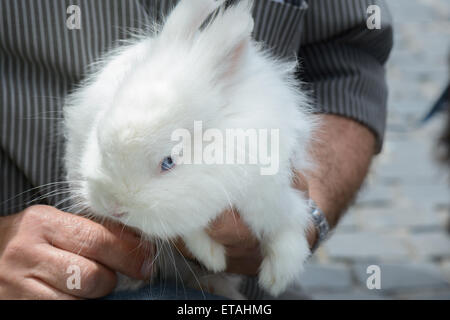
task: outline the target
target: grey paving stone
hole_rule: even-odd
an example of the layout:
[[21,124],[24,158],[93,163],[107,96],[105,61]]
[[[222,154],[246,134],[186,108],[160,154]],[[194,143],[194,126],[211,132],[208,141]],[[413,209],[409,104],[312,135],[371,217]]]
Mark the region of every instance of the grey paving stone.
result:
[[[381,289],[378,291],[385,292],[423,289],[422,290],[433,288],[431,289],[450,289],[450,286],[446,279],[438,267],[432,264],[409,264],[403,263],[401,264],[379,264],[381,276]],[[354,266],[355,275],[361,286],[366,286],[366,282],[369,275],[366,271],[367,271],[368,264],[358,264]]]
[[417,183],[421,184],[426,183],[430,184],[439,179],[438,170],[435,164],[430,163],[432,162],[412,158],[414,159],[404,163],[404,160],[394,159],[393,160],[379,165],[375,169],[378,179],[382,181],[392,181],[399,182],[403,184],[410,184]]
[[[433,157],[436,136],[443,128],[443,119],[437,117],[424,126],[418,127],[417,122],[425,114],[448,80],[448,69],[443,67],[447,62],[447,54],[450,43],[448,35],[450,4],[449,0],[397,0],[388,2],[394,18],[395,45],[386,69],[389,89],[387,130],[383,152],[374,163],[370,182],[360,195],[349,216],[342,220],[334,235],[324,246],[315,262],[329,261],[333,265],[342,260],[362,266],[361,262],[382,262],[382,290],[367,290],[365,284],[368,274],[360,270],[358,285],[348,288],[344,285],[347,280],[337,283],[333,282],[342,271],[323,268],[309,271],[313,298],[322,299],[449,299],[449,288],[445,286],[445,279],[449,280],[450,242],[443,231],[443,210],[449,210],[450,191],[447,178]],[[339,289],[319,288],[321,278]],[[416,261],[424,261],[419,266]],[[351,273],[353,279],[357,271]]]
[[393,13],[395,17],[395,23],[404,25],[413,22],[427,21],[431,21],[435,18],[435,14],[433,8],[421,5],[417,1],[405,0],[397,0],[388,2],[389,8]]
[[371,290],[365,290],[357,289],[359,290],[354,290],[346,292],[325,292],[315,293],[311,294],[313,300],[318,300],[382,300],[391,299],[387,296],[384,296],[378,293]]
[[404,196],[409,199],[413,199],[415,203],[427,202],[432,203],[436,205],[448,205],[450,201],[449,189],[443,186],[435,185],[403,185],[401,191]]
[[450,258],[446,258],[441,262],[439,266],[440,266],[441,270],[449,283],[450,281]]
[[[439,168],[434,157],[432,146],[432,142],[423,142],[411,138],[401,141],[386,141],[385,161],[378,162],[374,168],[377,178],[381,180],[391,180],[398,181],[404,185],[433,185],[437,184],[443,186],[447,183],[440,173]],[[445,193],[445,190],[440,190],[441,194]],[[409,197],[409,194],[404,195]]]
[[447,233],[443,232],[429,232],[431,233],[416,234],[412,235],[410,239],[408,240],[413,248],[415,254],[423,258],[435,258],[450,257],[450,237]]
[[364,261],[377,259],[404,260],[408,258],[408,251],[406,247],[399,236],[387,235],[370,232],[357,232],[341,234],[337,233],[328,241],[324,245],[324,249],[331,258],[338,259],[343,259],[353,261]]
[[450,300],[450,291],[446,290],[436,290],[432,292],[409,293],[405,294],[406,293],[395,295],[393,297],[394,299],[398,299],[405,300],[403,299],[414,300]]
[[306,264],[305,270],[300,279],[301,287],[308,291],[311,290],[323,289],[332,290],[339,290],[350,289],[352,285],[352,279],[350,271],[348,267],[341,265],[328,265],[310,264]]
[[385,206],[392,202],[394,198],[393,193],[394,192],[390,192],[390,186],[370,185],[366,185],[360,192],[357,197],[356,204],[363,206]]
[[430,230],[439,230],[444,228],[445,221],[439,213],[428,208],[413,207],[407,206],[394,206],[387,208],[360,208],[357,212],[357,217],[361,230],[382,231],[406,229],[413,231]]
[[359,228],[358,224],[355,209],[351,209],[340,219],[338,228],[340,233],[345,232],[354,232]]

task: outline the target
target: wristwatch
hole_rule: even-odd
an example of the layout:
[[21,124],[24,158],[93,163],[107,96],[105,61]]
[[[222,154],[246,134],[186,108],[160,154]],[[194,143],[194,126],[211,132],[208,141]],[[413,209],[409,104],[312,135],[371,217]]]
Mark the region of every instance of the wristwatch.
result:
[[310,200],[309,198],[310,214],[312,218],[312,221],[317,231],[317,239],[313,246],[310,252],[314,252],[325,239],[326,239],[330,229],[329,226],[328,222],[324,213],[311,198]]

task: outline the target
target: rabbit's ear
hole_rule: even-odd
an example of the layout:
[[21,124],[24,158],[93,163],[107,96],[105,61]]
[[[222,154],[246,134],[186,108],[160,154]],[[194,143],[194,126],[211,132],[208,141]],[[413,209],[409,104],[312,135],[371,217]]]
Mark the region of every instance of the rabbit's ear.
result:
[[254,23],[251,12],[253,1],[249,0],[243,0],[221,12],[206,27],[201,33],[199,42],[208,56],[207,59],[216,71],[220,80],[230,80],[239,69],[251,40]]
[[216,10],[222,4],[224,0],[181,0],[168,17],[161,32],[160,36],[172,40],[191,40],[199,29],[202,24],[210,14]]

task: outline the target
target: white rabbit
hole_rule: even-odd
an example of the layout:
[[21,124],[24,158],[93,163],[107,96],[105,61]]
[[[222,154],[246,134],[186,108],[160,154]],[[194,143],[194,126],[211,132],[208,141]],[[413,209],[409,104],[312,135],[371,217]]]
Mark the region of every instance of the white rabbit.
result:
[[[309,226],[308,203],[303,194],[292,187],[293,169],[303,172],[309,168],[308,148],[316,121],[294,75],[296,64],[275,59],[251,39],[253,24],[251,13],[252,2],[244,0],[226,9],[222,7],[215,18],[205,21],[222,3],[214,0],[182,0],[168,17],[160,30],[114,52],[105,57],[103,66],[67,99],[64,109],[64,130],[66,141],[65,163],[67,178],[73,188],[73,196],[92,213],[100,217],[109,217],[141,230],[146,236],[165,241],[181,236],[187,247],[203,265],[214,273],[226,270],[225,248],[210,238],[204,231],[207,225],[232,205],[260,241],[264,258],[259,273],[259,284],[271,294],[278,295],[300,274],[304,262],[310,253],[304,230]],[[278,174],[261,175],[262,164],[179,164],[171,158],[176,142],[171,140],[171,134],[177,129],[186,128],[192,132],[195,121],[202,121],[203,128],[216,128],[224,132],[227,128],[279,130]],[[167,170],[168,163],[175,166]]]

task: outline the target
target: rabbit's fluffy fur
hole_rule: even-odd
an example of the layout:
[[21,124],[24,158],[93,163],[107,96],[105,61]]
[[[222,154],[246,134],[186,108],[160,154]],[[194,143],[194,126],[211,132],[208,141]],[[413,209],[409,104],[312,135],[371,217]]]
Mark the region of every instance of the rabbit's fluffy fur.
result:
[[[308,146],[316,122],[309,109],[307,100],[294,75],[296,64],[274,58],[251,39],[253,24],[251,13],[251,1],[244,0],[226,9],[219,2],[212,0],[182,0],[167,18],[161,29],[103,57],[103,66],[68,97],[64,110],[64,131],[66,142],[65,164],[68,180],[78,201],[96,216],[113,218],[112,213],[127,212],[128,216],[120,221],[128,225],[139,229],[150,238],[166,241],[181,236],[188,248],[208,270],[218,273],[226,269],[225,248],[205,234],[204,229],[227,208],[234,207],[260,241],[264,258],[259,273],[259,284],[273,295],[278,295],[298,276],[310,252],[305,233],[308,223],[308,203],[303,194],[292,187],[293,169],[303,172],[309,168]],[[260,175],[260,165],[224,164],[179,165],[168,172],[161,173],[161,160],[170,154],[176,142],[171,141],[171,133],[178,128],[192,129],[194,122],[202,120],[204,128],[279,129],[279,172],[274,175]],[[204,22],[215,10],[219,12],[215,18]]]

